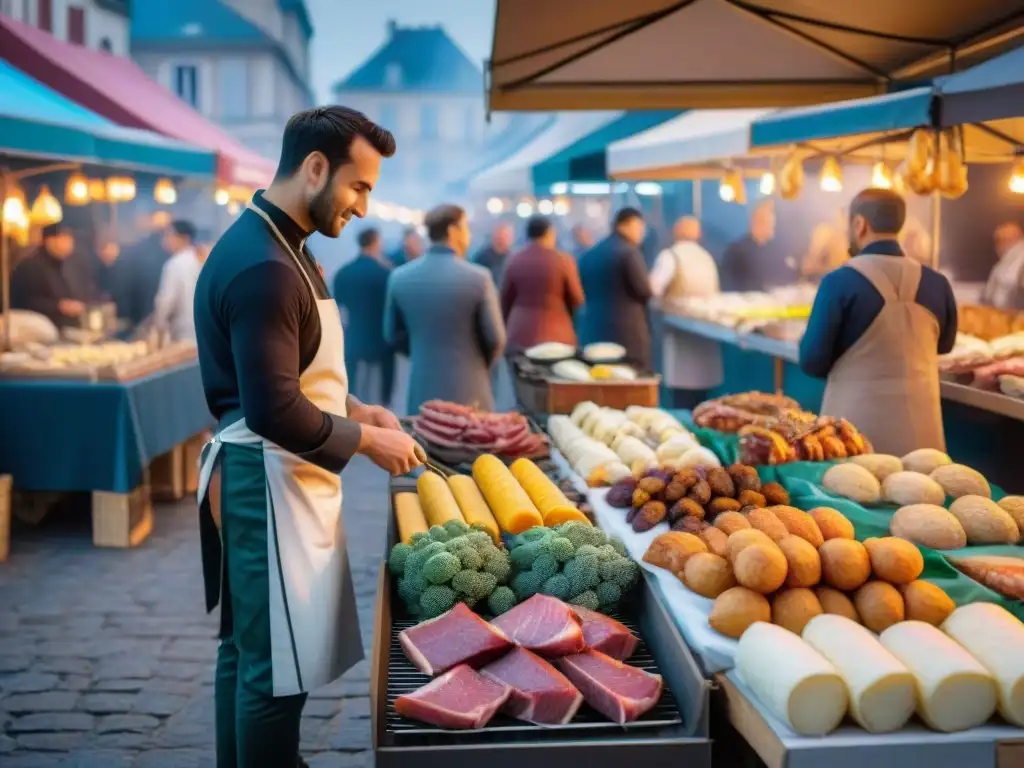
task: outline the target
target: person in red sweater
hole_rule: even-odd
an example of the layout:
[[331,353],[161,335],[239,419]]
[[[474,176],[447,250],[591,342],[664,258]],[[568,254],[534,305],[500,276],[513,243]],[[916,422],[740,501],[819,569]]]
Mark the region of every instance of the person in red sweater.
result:
[[585,301],[576,262],[572,257],[556,249],[557,233],[551,221],[543,216],[534,216],[527,222],[527,235],[529,243],[524,249],[510,257],[501,282],[500,295],[502,313],[507,329],[509,352],[520,351],[543,342],[561,342],[576,346],[577,338],[573,323],[573,314]]

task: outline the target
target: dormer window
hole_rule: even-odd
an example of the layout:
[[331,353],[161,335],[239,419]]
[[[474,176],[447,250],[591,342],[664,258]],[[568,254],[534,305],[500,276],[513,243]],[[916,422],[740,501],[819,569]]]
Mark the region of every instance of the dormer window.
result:
[[392,62],[387,65],[385,69],[385,84],[387,87],[396,88],[400,86],[402,82],[402,69],[400,64]]

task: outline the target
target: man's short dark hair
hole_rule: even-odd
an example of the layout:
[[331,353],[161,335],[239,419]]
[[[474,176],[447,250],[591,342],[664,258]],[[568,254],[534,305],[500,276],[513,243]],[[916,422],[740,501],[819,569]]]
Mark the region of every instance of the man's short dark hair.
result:
[[59,236],[65,234],[74,235],[73,231],[69,225],[63,222],[58,222],[56,223],[48,224],[42,227],[41,234],[44,240],[50,238]]
[[898,234],[903,227],[906,219],[906,202],[902,196],[891,190],[876,188],[863,189],[850,203],[849,211],[850,219],[857,215],[862,216],[872,231],[878,234]]
[[632,207],[624,207],[616,212],[613,223],[616,228],[629,222],[635,219],[639,219],[643,220],[643,215],[641,211]]
[[349,160],[352,141],[358,136],[362,136],[384,157],[392,157],[396,150],[396,142],[392,133],[372,121],[365,114],[353,109],[336,105],[328,107],[321,107],[297,113],[290,118],[284,130],[281,155],[275,177],[279,179],[293,176],[306,158],[312,153],[319,151],[327,158],[331,175]]
[[433,243],[443,243],[447,241],[450,227],[459,223],[465,216],[465,209],[453,204],[442,204],[430,210],[426,215],[424,220],[429,240]]
[[369,228],[361,230],[357,237],[357,242],[360,249],[365,250],[377,244],[380,239],[380,234],[378,230],[374,228]]
[[526,234],[528,239],[532,240],[536,240],[546,235],[552,226],[551,220],[544,216],[534,215],[528,221],[526,227]]
[[187,220],[175,220],[170,223],[170,228],[176,235],[187,238],[190,243],[196,242],[197,231],[195,225],[191,222]]

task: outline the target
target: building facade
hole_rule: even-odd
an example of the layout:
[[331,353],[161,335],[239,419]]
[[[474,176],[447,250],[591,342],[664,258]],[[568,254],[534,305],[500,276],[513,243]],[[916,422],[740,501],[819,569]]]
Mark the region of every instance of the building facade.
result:
[[129,0],[0,0],[0,13],[53,34],[57,39],[122,56],[129,54],[131,4]]
[[489,125],[485,119],[482,72],[440,26],[404,27],[389,21],[384,42],[367,60],[333,87],[334,101],[360,110],[395,134],[399,152],[383,167],[381,186],[388,198],[404,205],[421,208],[437,202],[436,196],[450,180],[461,177],[473,165],[491,137],[505,128],[510,117],[497,114]]
[[315,105],[310,82],[309,45],[313,29],[303,0],[182,0],[151,2],[135,2],[131,26],[131,52],[134,59],[149,75],[197,109],[203,115],[226,128],[244,144],[265,157],[277,160],[284,124],[293,113]]

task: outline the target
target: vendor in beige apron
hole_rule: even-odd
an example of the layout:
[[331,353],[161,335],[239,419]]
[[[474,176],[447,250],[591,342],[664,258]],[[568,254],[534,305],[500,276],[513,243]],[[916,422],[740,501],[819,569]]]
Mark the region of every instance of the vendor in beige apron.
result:
[[293,117],[285,128],[280,166],[272,186],[257,195],[226,232],[205,262],[197,284],[194,311],[203,387],[219,426],[201,455],[198,497],[207,610],[222,606],[215,692],[217,768],[297,767],[300,719],[307,692],[331,682],[364,657],[343,527],[341,470],[359,453],[392,474],[404,474],[419,465],[414,442],[392,413],[349,396],[341,316],[304,241],[312,231],[336,238],[352,216],[365,216],[382,159],[394,152],[393,138],[356,111],[336,106],[309,110]]
[[[676,243],[658,256],[650,276],[652,291],[655,297],[661,299],[661,313],[668,314],[678,310],[681,302],[689,298],[705,298],[718,295],[720,291],[718,270],[713,258],[698,242],[701,234],[699,221],[692,217],[684,217],[677,222],[674,228]],[[673,328],[663,322],[662,360],[663,384],[669,399],[668,406],[674,408],[693,408],[707,397],[708,390],[721,385],[723,378],[723,365],[719,342]]]
[[[861,253],[840,269],[854,269],[869,281],[885,302],[867,331],[837,360],[829,374],[822,409],[822,415],[845,418],[870,440],[875,452],[901,456],[921,447],[945,450],[938,371],[939,322],[934,314],[916,301],[922,274],[922,266],[908,257]],[[851,208],[851,216],[856,213],[856,199]]]

